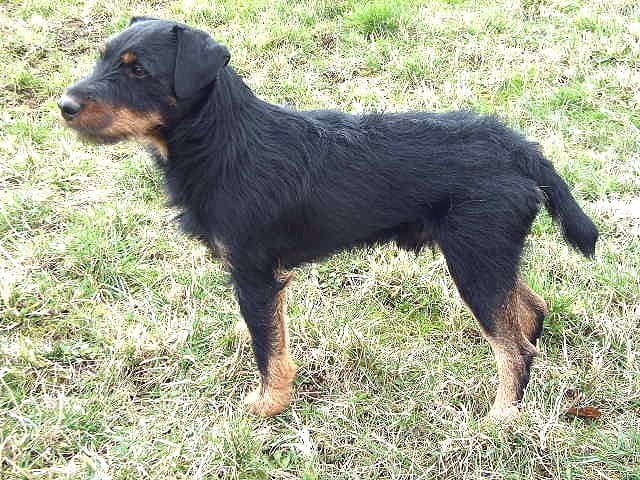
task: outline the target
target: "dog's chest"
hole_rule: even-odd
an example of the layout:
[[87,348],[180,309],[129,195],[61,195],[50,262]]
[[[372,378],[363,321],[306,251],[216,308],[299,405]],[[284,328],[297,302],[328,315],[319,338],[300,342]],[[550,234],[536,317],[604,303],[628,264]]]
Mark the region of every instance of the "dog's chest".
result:
[[203,187],[201,183],[205,179],[194,176],[186,176],[181,172],[177,172],[167,169],[163,169],[165,174],[165,186],[170,205],[177,207],[180,211],[177,217],[182,231],[186,234],[204,241],[207,245],[212,246],[216,237],[215,230],[216,224],[212,208],[209,208],[213,201],[210,190]]

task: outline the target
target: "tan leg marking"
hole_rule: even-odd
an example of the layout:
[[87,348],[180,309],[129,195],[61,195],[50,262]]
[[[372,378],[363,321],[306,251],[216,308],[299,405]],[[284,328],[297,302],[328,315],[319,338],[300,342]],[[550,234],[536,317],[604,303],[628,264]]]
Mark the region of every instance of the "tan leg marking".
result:
[[261,385],[249,394],[244,400],[249,411],[254,414],[265,417],[275,415],[281,412],[289,405],[293,391],[293,381],[297,368],[290,356],[288,347],[289,339],[286,317],[286,296],[285,287],[276,295],[274,310],[274,324],[276,331],[276,343],[273,354],[269,359],[267,376],[262,379]]
[[525,281],[519,278],[516,288],[517,292],[516,294],[518,305],[520,327],[523,334],[530,342],[534,343],[540,335],[544,318],[548,313],[548,308],[544,299],[537,294],[529,287]]
[[[523,331],[522,325],[528,326],[532,325],[531,319],[536,315],[533,304],[529,301],[528,292],[521,286],[524,282],[519,281],[509,295],[505,304],[495,317],[494,333],[482,332],[489,342],[494,352],[496,360],[499,382],[494,403],[490,412],[491,417],[502,419],[514,418],[519,414],[518,405],[522,397],[529,378],[529,372],[533,357],[538,354],[536,347],[529,341],[529,337]],[[528,293],[524,298],[522,292]]]

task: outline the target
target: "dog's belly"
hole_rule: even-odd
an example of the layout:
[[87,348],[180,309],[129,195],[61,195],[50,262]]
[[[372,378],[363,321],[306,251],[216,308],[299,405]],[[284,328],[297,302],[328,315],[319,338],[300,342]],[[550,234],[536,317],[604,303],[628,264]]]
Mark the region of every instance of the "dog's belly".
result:
[[427,218],[417,220],[403,220],[391,226],[356,225],[357,219],[353,221],[351,225],[331,223],[327,224],[317,224],[311,228],[294,229],[291,225],[286,229],[289,233],[283,236],[277,241],[278,249],[278,257],[282,265],[289,269],[301,264],[321,260],[334,253],[354,248],[390,242],[394,242],[401,248],[418,253],[425,246],[430,246],[433,242],[432,232],[436,222]]

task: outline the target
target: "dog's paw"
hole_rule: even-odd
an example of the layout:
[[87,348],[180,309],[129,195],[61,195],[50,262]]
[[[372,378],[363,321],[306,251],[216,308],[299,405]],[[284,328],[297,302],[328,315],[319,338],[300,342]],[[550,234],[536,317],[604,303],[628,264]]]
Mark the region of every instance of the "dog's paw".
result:
[[266,387],[258,387],[245,397],[244,402],[248,411],[253,414],[258,416],[265,417],[273,416],[282,412],[290,403],[293,391],[293,386],[291,382],[278,388]]
[[521,413],[519,408],[515,405],[499,406],[494,405],[491,409],[488,416],[494,423],[509,424],[517,420],[521,417]]
[[251,340],[251,336],[247,326],[243,320],[239,320],[235,325],[233,330],[236,338],[242,343],[247,343]]

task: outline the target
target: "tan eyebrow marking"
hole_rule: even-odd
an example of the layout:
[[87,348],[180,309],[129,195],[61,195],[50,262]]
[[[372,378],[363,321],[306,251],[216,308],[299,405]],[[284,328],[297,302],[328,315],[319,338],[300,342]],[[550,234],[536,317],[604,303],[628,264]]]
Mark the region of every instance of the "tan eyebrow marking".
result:
[[121,59],[123,63],[128,64],[135,62],[137,57],[135,53],[131,51],[127,51],[121,55]]
[[98,47],[98,52],[99,50],[100,55],[104,55],[106,52],[106,44],[104,44]]

